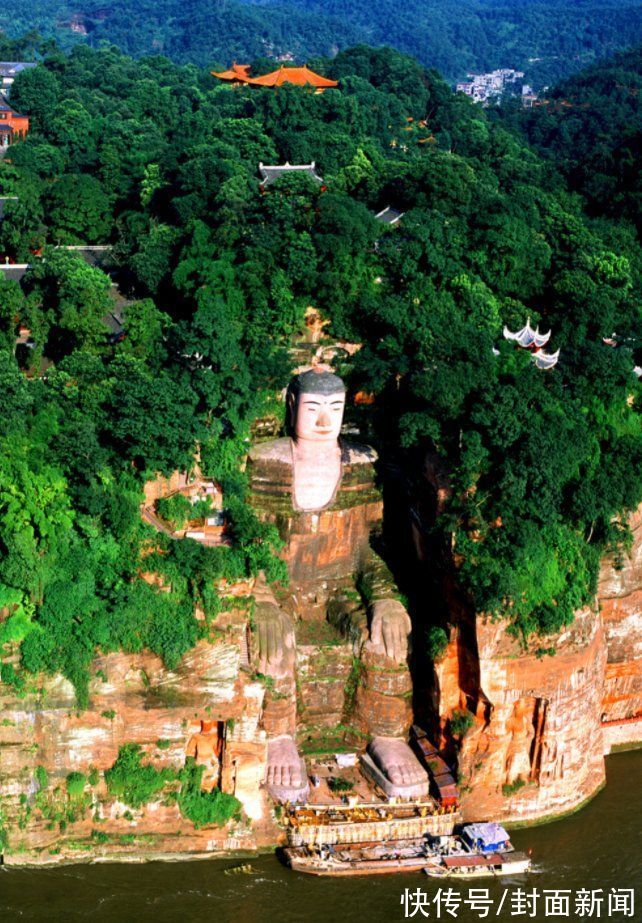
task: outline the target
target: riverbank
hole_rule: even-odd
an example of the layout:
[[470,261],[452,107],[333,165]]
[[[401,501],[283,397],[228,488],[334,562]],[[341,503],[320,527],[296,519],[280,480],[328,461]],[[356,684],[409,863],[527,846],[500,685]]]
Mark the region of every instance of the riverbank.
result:
[[[119,864],[0,870],[0,918],[42,923],[63,920],[67,923],[126,923],[168,923],[214,919],[219,923],[238,923],[239,919],[260,923],[327,923],[327,919],[339,919],[344,923],[387,923],[404,919],[400,898],[406,886],[433,894],[439,885],[420,875],[338,880],[316,879],[295,874],[282,866],[274,855],[265,855],[249,860],[255,873],[225,875],[225,870],[240,863],[235,859],[129,865]],[[533,850],[534,871],[526,881],[538,890],[560,888],[581,889],[642,888],[642,873],[639,862],[642,840],[639,819],[642,809],[642,788],[633,781],[642,777],[642,750],[607,757],[607,786],[582,811],[543,827],[515,831],[513,838],[516,848]],[[516,878],[486,885],[497,901],[505,888],[513,889],[524,882]],[[456,920],[471,923],[480,918],[462,906]],[[626,842],[627,850],[613,850],[616,843]],[[511,921],[507,910],[498,920]],[[467,897],[467,888],[455,889]],[[545,920],[543,913],[534,919]]]

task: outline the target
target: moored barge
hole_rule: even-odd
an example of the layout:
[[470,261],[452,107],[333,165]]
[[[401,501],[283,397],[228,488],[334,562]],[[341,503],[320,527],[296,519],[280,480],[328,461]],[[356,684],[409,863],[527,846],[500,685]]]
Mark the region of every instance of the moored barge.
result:
[[424,870],[430,858],[426,851],[426,839],[396,840],[388,842],[348,844],[336,848],[331,845],[325,846],[312,846],[290,847],[284,849],[284,857],[293,870],[315,875],[350,876],[418,872]]
[[346,876],[404,873],[423,871],[433,877],[449,877],[472,878],[526,873],[531,867],[530,856],[514,849],[503,827],[497,824],[473,824],[463,827],[461,834],[444,836],[425,835],[420,837],[335,845],[329,844],[309,844],[286,847],[283,851],[284,858],[293,870],[315,875]]

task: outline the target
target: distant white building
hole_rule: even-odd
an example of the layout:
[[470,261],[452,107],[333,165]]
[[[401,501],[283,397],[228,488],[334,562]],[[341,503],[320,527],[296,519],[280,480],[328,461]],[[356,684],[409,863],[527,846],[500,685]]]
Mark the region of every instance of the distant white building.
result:
[[480,74],[467,74],[469,80],[457,83],[456,91],[466,94],[476,102],[486,103],[501,96],[508,87],[517,85],[525,77],[525,73],[507,68],[501,68],[488,73]]

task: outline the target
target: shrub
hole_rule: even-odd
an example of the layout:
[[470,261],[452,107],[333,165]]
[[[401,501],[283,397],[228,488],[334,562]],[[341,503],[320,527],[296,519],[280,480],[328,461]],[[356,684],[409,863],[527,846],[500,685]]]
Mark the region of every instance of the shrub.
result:
[[157,504],[157,511],[159,516],[167,522],[173,530],[179,530],[183,528],[188,520],[194,518],[193,508],[191,502],[182,494],[178,493],[169,497],[160,499]]
[[2,682],[13,687],[18,693],[24,692],[25,682],[24,677],[21,673],[17,672],[11,663],[3,663],[0,669],[0,678]]
[[137,744],[125,744],[119,750],[117,759],[111,768],[105,771],[104,776],[109,792],[132,807],[137,808],[150,801],[169,783],[176,779],[176,773],[169,769],[162,769],[158,770],[149,763],[143,764],[141,760],[141,747]]
[[82,795],[88,778],[81,772],[74,771],[68,774],[66,778],[66,785],[67,793],[71,796],[78,796]]
[[448,644],[448,636],[444,629],[437,626],[432,626],[425,632],[427,653],[432,661],[437,661],[443,656]]
[[46,769],[42,765],[38,765],[35,770],[34,776],[39,786],[40,790],[42,790],[46,788],[48,784],[48,775]]
[[241,805],[235,796],[222,792],[217,789],[211,792],[202,792],[201,787],[201,780],[204,767],[196,765],[193,759],[188,758],[185,766],[179,775],[181,782],[181,790],[177,797],[177,803],[182,814],[191,821],[197,829],[210,824],[214,824],[220,827],[225,826],[231,819],[240,817]]
[[342,777],[330,777],[328,780],[328,786],[332,792],[345,792],[352,791],[354,787],[353,783]]
[[509,797],[514,794],[526,785],[526,783],[522,778],[517,778],[511,783],[507,783],[502,786],[502,792],[505,797]]
[[161,750],[168,750],[171,746],[171,741],[167,739],[157,739],[156,744],[157,748]]
[[474,723],[474,717],[470,712],[464,709],[455,709],[449,721],[449,725],[451,734],[456,737],[461,737],[471,728]]

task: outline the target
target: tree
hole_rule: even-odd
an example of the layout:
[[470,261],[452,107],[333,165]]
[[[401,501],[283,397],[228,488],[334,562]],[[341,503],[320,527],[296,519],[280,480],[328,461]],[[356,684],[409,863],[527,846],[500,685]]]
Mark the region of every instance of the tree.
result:
[[141,360],[123,357],[116,360],[113,367],[114,382],[107,403],[106,410],[109,432],[105,434],[125,456],[135,462],[139,470],[151,476],[156,472],[170,474],[174,469],[190,467],[193,458],[196,441],[200,433],[201,422],[196,415],[197,396],[184,376],[174,378],[166,372],[154,375],[149,372]]
[[112,223],[110,215],[111,210],[109,198],[106,194],[101,182],[93,176],[82,174],[66,174],[56,181],[48,193],[46,203],[53,242],[58,243],[78,244],[79,243],[102,244],[108,241]]

